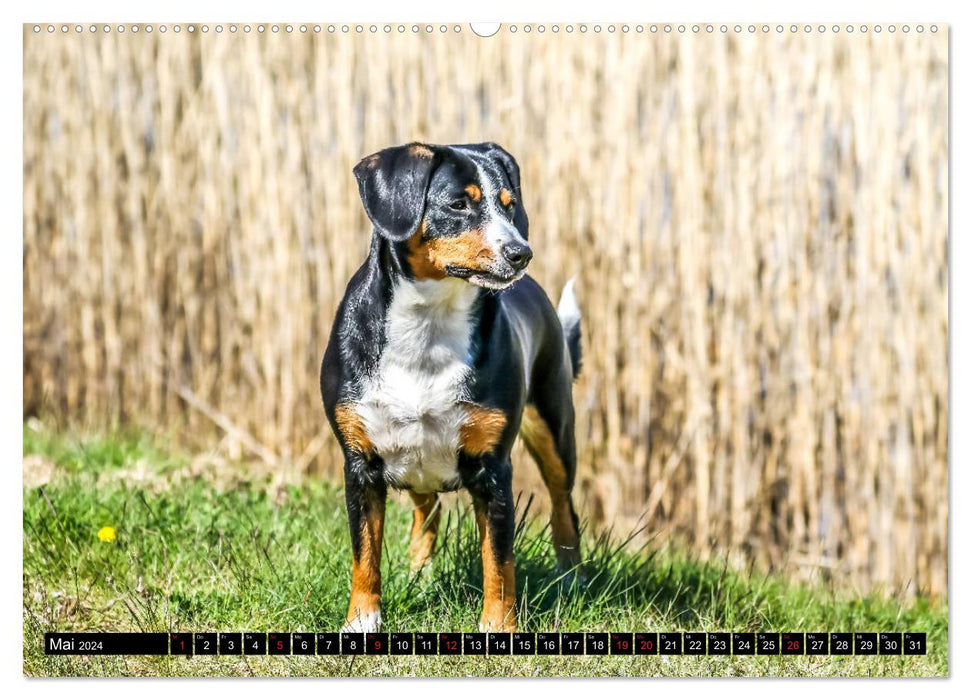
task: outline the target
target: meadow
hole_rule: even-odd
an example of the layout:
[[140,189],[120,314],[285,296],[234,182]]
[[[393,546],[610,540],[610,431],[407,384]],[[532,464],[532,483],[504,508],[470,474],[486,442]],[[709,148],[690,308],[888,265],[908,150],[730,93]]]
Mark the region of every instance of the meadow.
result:
[[[729,570],[726,562],[704,561],[656,541],[631,547],[630,533],[601,531],[584,522],[584,584],[556,575],[549,533],[522,498],[518,508],[517,577],[520,628],[524,631],[914,631],[927,633],[927,656],[529,657],[129,657],[45,656],[42,652],[44,631],[334,631],[342,624],[350,582],[350,548],[341,490],[315,479],[284,483],[245,463],[228,464],[215,453],[185,454],[140,434],[72,434],[32,421],[24,430],[24,674],[30,676],[298,676],[579,676],[602,675],[663,676],[947,676],[947,606],[923,600],[907,603],[877,595],[848,596],[831,587],[793,585],[782,576]],[[476,631],[481,600],[481,569],[478,540],[469,504],[460,498],[445,518],[433,567],[420,576],[409,575],[406,550],[411,514],[398,499],[390,506],[383,564],[385,631]],[[114,540],[98,539],[103,527],[114,528]]]
[[[344,286],[365,255],[370,235],[350,170],[359,159],[382,147],[416,139],[439,143],[497,140],[519,160],[535,258],[529,270],[553,296],[574,275],[584,315],[584,370],[576,387],[579,511],[590,525],[688,551],[699,577],[709,562],[727,562],[733,571],[772,571],[814,587],[835,586],[850,595],[946,596],[948,479],[948,128],[947,28],[935,33],[693,33],[502,32],[487,40],[464,33],[347,33],[24,33],[24,415],[67,430],[137,430],[172,441],[168,448],[217,454],[230,464],[244,458],[271,479],[311,483],[294,498],[306,506],[317,488],[336,529],[341,516],[326,488],[339,488],[342,464],[318,398],[319,363]],[[206,557],[248,556],[269,581],[287,562],[219,547],[219,518],[245,504],[259,510],[231,527],[284,538],[307,557],[305,533],[287,530],[270,504],[226,494],[208,505],[199,483],[151,515],[135,494],[118,486],[108,501],[159,530],[149,559],[195,557],[180,537],[205,543]],[[254,623],[310,624],[323,602],[300,603],[328,565],[284,581],[288,594],[243,607]],[[227,598],[191,595],[191,576],[221,576],[237,587],[246,568],[202,559],[171,581],[190,596],[182,619],[227,623]],[[62,516],[98,507],[86,490],[52,499]],[[541,493],[539,476],[519,450],[515,488]],[[108,558],[112,572],[139,568],[129,555],[145,545],[129,541]],[[31,495],[25,522],[29,543],[48,504]],[[64,534],[48,519],[64,556],[81,553],[81,533]],[[467,595],[463,569],[443,579],[452,596]],[[751,623],[714,617],[703,623]],[[391,609],[405,623],[409,607]]]

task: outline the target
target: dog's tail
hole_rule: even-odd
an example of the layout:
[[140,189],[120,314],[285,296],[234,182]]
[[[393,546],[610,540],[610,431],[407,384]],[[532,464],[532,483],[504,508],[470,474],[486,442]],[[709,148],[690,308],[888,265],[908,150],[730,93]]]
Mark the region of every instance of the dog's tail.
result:
[[581,312],[574,291],[575,277],[569,280],[563,288],[557,309],[567,347],[569,352],[573,378],[578,377],[581,367],[582,354],[581,345]]

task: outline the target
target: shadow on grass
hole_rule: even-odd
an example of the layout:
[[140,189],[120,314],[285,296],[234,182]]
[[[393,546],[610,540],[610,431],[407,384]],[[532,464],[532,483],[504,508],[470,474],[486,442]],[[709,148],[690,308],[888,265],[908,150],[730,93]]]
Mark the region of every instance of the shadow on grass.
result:
[[[609,530],[592,536],[588,531],[583,538],[583,563],[579,571],[558,572],[548,526],[540,526],[540,519],[530,514],[531,497],[525,504],[517,503],[516,568],[520,627],[527,630],[602,629],[617,623],[642,625],[641,629],[655,629],[662,624],[674,629],[750,631],[787,630],[847,631],[865,629],[926,631],[946,638],[946,612],[919,600],[914,603],[876,595],[839,598],[832,590],[795,585],[778,576],[731,570],[725,562],[704,562],[660,549],[651,539],[636,547],[632,542],[645,540],[641,529],[619,538]],[[422,576],[405,577],[386,589],[386,606],[407,619],[426,619],[434,607],[463,604],[462,618],[473,628],[481,606],[482,569],[478,536],[471,513],[465,508],[447,513],[439,536],[439,549],[433,569]]]
[[[520,625],[530,629],[555,629],[559,623],[592,625],[609,623],[614,620],[636,618],[644,621],[662,619],[679,627],[708,626],[738,622],[739,602],[732,599],[739,586],[736,576],[725,568],[686,561],[667,561],[661,565],[650,541],[636,548],[631,543],[643,533],[639,530],[621,539],[609,531],[584,537],[582,566],[578,570],[562,571],[557,569],[548,525],[540,526],[540,519],[530,514],[531,497],[525,504],[517,504],[516,565]],[[385,605],[405,618],[427,616],[429,606],[464,602],[475,617],[481,605],[482,570],[479,540],[472,515],[466,508],[446,513],[439,537],[439,548],[432,571],[385,587]],[[749,583],[747,607],[761,607],[765,596],[753,592]],[[735,604],[735,610],[726,615],[726,606]]]

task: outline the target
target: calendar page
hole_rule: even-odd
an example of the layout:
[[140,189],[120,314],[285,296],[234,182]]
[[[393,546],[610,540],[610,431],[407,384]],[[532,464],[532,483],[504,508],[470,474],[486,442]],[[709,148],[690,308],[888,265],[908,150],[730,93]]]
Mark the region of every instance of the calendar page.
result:
[[820,676],[948,676],[949,212],[948,24],[928,22],[536,22],[96,23],[71,21],[23,24],[23,673],[27,676],[707,677]]

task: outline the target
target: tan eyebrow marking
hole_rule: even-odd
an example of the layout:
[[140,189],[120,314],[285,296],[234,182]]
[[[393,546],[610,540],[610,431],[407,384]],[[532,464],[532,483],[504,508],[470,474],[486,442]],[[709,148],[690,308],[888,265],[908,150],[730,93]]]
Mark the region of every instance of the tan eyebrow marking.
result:
[[409,154],[414,157],[425,158],[432,158],[434,154],[433,154],[432,150],[425,146],[420,144],[413,146],[409,148]]
[[475,202],[481,201],[482,194],[481,190],[477,185],[473,184],[469,184],[464,190],[467,195]]
[[513,198],[512,193],[507,190],[508,189],[502,188],[499,193],[499,199],[502,206],[507,207],[512,203]]

